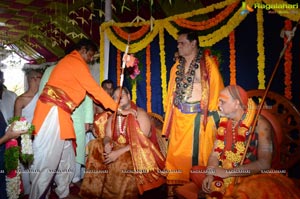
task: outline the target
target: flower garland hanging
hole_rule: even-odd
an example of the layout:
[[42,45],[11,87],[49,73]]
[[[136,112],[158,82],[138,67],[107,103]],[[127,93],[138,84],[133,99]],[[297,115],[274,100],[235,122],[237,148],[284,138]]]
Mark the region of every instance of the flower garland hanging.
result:
[[194,30],[205,30],[217,25],[221,22],[232,13],[239,3],[240,2],[236,2],[228,6],[222,11],[216,15],[216,16],[205,21],[196,22],[194,21],[190,21],[186,19],[182,18],[178,19],[175,19],[174,22],[178,25],[182,27],[187,28]]
[[188,18],[192,17],[196,15],[206,14],[225,7],[231,5],[236,2],[240,2],[240,0],[226,0],[224,1],[212,4],[208,6],[195,10],[190,11],[182,14],[178,14],[167,18],[169,21],[174,20],[180,18]]
[[229,36],[229,40],[230,56],[230,85],[236,85],[236,58],[235,41],[235,31],[232,31]]
[[[146,48],[147,45],[152,42],[156,35],[157,35],[160,28],[159,26],[163,27],[163,20],[156,20],[155,23],[155,25],[152,31],[147,33],[142,39],[135,43],[131,43],[130,47],[130,51],[131,53],[135,53],[142,50],[142,49]],[[127,43],[128,42],[122,42],[124,41],[120,40],[118,36],[109,28],[109,27],[105,29],[105,31],[111,43],[119,49],[126,49]]]
[[162,97],[162,101],[164,105],[166,103],[167,91],[167,70],[165,62],[165,51],[164,34],[164,30],[162,27],[161,30],[159,32],[159,41],[160,51],[161,69],[161,77]]
[[115,31],[118,36],[125,40],[128,40],[129,35],[130,37],[130,41],[134,41],[139,39],[144,36],[145,36],[146,32],[147,34],[150,28],[150,25],[145,25],[143,26],[137,31],[133,33],[128,33],[121,29],[120,27],[116,26],[112,26],[112,29]]
[[245,19],[246,15],[241,15],[240,13],[242,9],[240,7],[240,9],[236,11],[234,15],[228,20],[228,22],[221,27],[215,31],[204,36],[199,36],[200,45],[204,47],[209,46],[211,46],[218,42],[229,35],[230,33],[231,32]]
[[264,50],[265,52],[264,43],[264,34],[263,21],[264,23],[263,14],[263,9],[257,9],[257,45],[258,55],[257,59],[258,65],[258,89],[265,89],[265,72],[264,74],[265,66],[265,55]]
[[152,94],[151,89],[152,91],[151,84],[151,48],[150,44],[149,44],[146,49],[146,90],[147,106],[147,112],[152,112],[152,110],[151,105],[152,103],[151,98],[152,100],[151,92]]
[[28,122],[27,122],[26,118],[22,117],[14,117],[9,120],[9,124],[8,129],[13,124],[13,131],[19,131],[24,130],[28,132],[21,135],[21,152],[16,139],[9,140],[6,144],[6,149],[4,155],[5,162],[6,180],[6,188],[7,194],[9,199],[14,199],[19,198],[21,191],[21,179],[19,169],[20,171],[20,160],[25,167],[29,167],[30,164],[32,164],[33,160],[32,140],[31,139],[32,133],[34,129],[34,126]]
[[[284,78],[285,87],[284,91],[285,95],[286,98],[290,100],[292,99],[292,93],[291,89],[292,85],[291,75],[292,71],[292,59],[293,59],[291,51],[292,47],[292,42],[289,42],[284,55],[284,60],[285,60],[284,64],[285,80]],[[292,24],[290,20],[285,20],[285,24],[284,29],[286,31],[291,31],[292,29]],[[285,35],[284,39],[284,43],[286,43],[288,39]]]

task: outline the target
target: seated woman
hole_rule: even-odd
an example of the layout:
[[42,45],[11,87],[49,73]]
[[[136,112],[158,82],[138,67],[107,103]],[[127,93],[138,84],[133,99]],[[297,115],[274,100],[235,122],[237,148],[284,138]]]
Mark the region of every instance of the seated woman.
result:
[[[102,140],[101,135],[97,139],[98,145],[88,149],[89,151],[86,167],[86,171],[80,191],[80,195],[84,198],[133,198],[137,198],[146,191],[156,188],[165,183],[165,178],[163,173],[159,171],[165,167],[165,159],[156,144],[151,137],[156,136],[152,131],[156,128],[151,128],[151,123],[148,115],[143,109],[136,106],[131,100],[129,91],[125,88],[122,89],[122,94],[119,87],[113,92],[113,97],[117,102],[118,100],[121,93],[119,113],[116,117],[112,114],[107,120],[105,136]],[[122,111],[130,109],[131,108],[136,109],[136,115],[129,114],[128,116],[122,115]]]

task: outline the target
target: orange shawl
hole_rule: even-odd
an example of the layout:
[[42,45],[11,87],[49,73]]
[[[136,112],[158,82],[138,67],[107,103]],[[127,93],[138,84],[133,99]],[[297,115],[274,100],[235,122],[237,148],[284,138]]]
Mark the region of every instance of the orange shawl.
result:
[[165,178],[160,171],[164,168],[165,160],[164,156],[162,154],[159,150],[150,139],[143,134],[135,117],[130,114],[127,119],[127,130],[128,134],[129,142],[131,148],[130,150],[134,168],[135,168],[135,175],[137,184],[140,194],[141,194],[145,191],[158,187],[165,183]]

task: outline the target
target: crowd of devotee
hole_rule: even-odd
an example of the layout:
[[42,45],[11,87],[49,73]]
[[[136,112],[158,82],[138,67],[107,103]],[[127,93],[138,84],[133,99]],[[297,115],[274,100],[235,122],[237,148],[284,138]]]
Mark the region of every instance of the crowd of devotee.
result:
[[[28,131],[21,129],[15,130],[16,122],[7,122],[14,117],[23,117],[34,126],[32,141],[33,160],[29,166],[19,161],[20,191],[17,198],[39,199],[44,198],[72,198],[72,190],[77,189],[77,198],[108,198],[112,199],[155,198],[184,198],[188,199],[207,198],[278,198],[293,199],[300,198],[300,190],[289,177],[281,173],[272,172],[272,159],[274,151],[272,134],[274,129],[268,120],[261,114],[255,122],[258,107],[243,88],[237,85],[225,85],[217,64],[210,56],[202,53],[196,32],[184,29],[179,31],[177,43],[178,51],[169,75],[168,89],[166,100],[163,127],[159,129],[152,123],[150,115],[133,101],[129,89],[108,79],[100,83],[92,77],[89,67],[99,49],[92,40],[83,39],[78,42],[73,50],[54,65],[44,70],[29,69],[25,71],[28,88],[19,96],[6,88],[3,73],[0,73],[1,118],[0,147],[0,198],[13,198],[7,183],[8,176],[5,170],[5,152],[10,140],[15,139],[21,142],[23,136]],[[158,142],[159,136],[167,140],[167,150],[165,156]]]

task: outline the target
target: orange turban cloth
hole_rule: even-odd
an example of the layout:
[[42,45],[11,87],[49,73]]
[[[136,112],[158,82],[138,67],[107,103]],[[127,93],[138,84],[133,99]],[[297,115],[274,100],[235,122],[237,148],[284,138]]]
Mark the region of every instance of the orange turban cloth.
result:
[[227,87],[228,90],[230,94],[233,98],[233,99],[237,99],[240,103],[241,107],[245,110],[247,109],[248,100],[248,96],[246,91],[244,89],[237,85],[231,85]]

